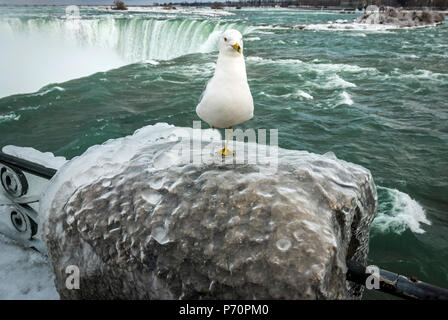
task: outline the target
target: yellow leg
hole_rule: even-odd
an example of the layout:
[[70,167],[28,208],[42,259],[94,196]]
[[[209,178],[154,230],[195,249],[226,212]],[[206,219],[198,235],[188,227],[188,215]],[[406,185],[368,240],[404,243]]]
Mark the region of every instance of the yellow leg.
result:
[[231,155],[235,155],[233,154],[235,153],[228,149],[228,143],[231,135],[232,129],[232,127],[229,127],[226,141],[225,146],[222,150],[218,151],[217,153],[222,155],[223,157],[226,156]]

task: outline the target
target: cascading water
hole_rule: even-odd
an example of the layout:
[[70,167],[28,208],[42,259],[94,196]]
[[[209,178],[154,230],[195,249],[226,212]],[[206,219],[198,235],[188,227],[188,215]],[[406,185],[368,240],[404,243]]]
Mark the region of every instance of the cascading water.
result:
[[80,47],[100,47],[115,50],[124,59],[130,63],[147,59],[168,60],[186,54],[200,52],[209,52],[216,49],[218,35],[223,31],[230,28],[239,29],[243,34],[249,32],[249,27],[244,25],[231,22],[216,22],[208,20],[173,19],[164,20],[154,19],[130,19],[105,17],[98,19],[62,19],[58,18],[48,19],[34,19],[24,20],[16,18],[0,20],[0,29],[9,34],[18,35],[25,34],[31,36],[45,35],[56,40],[75,44]]
[[[231,28],[239,29],[244,35],[252,30],[249,26],[231,21],[215,21],[203,19],[162,19],[145,17],[130,19],[105,15],[100,17],[81,19],[67,19],[58,17],[46,18],[0,18],[0,41],[10,50],[0,53],[0,61],[9,61],[8,64],[0,64],[0,70],[3,75],[0,85],[0,97],[14,93],[35,91],[48,83],[61,82],[118,67],[131,63],[148,60],[168,60],[187,54],[212,51],[217,49],[217,38],[222,31]],[[15,61],[21,65],[11,65]],[[18,55],[20,59],[11,58]]]
[[162,60],[171,59],[186,54],[201,52],[209,52],[216,49],[218,36],[225,30],[231,28],[235,28],[240,29],[243,33],[247,32],[248,28],[244,26],[233,23],[220,23],[203,20],[199,20],[177,19],[173,20],[139,19],[130,20],[113,20],[114,26],[112,29],[117,34],[111,36],[118,40],[116,47],[121,56],[130,61],[136,61],[148,59],[155,59]]

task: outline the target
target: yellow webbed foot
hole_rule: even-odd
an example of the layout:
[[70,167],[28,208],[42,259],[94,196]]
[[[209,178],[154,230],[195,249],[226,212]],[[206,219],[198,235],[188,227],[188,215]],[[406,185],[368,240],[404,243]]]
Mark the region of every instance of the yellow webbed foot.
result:
[[230,139],[232,130],[232,127],[229,127],[226,141],[225,146],[222,150],[218,151],[217,153],[222,155],[223,157],[231,155],[233,156],[234,154],[235,153],[228,149],[228,143]]
[[235,153],[227,148],[223,148],[222,150],[218,151],[217,152],[217,153],[222,155],[223,157],[231,155],[234,155]]

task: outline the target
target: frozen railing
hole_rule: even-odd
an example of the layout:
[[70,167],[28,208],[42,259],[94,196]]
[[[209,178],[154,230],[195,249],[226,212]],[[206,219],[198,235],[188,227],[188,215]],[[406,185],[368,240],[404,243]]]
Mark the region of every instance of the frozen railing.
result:
[[43,166],[43,165],[0,152],[0,179],[2,188],[0,194],[0,232],[24,245],[45,253],[45,248],[40,238],[39,229],[39,219],[38,215],[39,205],[39,200],[42,192],[57,170]]

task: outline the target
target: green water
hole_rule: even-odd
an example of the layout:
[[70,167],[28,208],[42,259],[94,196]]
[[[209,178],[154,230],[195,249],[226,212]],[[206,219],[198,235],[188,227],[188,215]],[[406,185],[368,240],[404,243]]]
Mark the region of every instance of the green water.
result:
[[[17,54],[0,60],[0,84],[9,85],[0,101],[0,143],[31,147],[70,158],[79,155],[90,146],[132,133],[140,127],[159,122],[191,127],[194,120],[199,120],[194,110],[205,83],[212,75],[217,56],[215,39],[219,32],[228,28],[238,28],[244,35],[247,73],[255,104],[255,117],[240,127],[246,128],[278,128],[280,147],[304,150],[321,154],[332,150],[338,158],[362,165],[370,170],[378,187],[379,212],[371,231],[369,263],[448,288],[448,23],[438,27],[401,30],[322,30],[318,26],[337,19],[353,19],[354,15],[319,11],[304,11],[280,9],[234,10],[231,15],[217,14],[210,10],[110,13],[101,8],[81,8],[81,20],[77,22],[62,19],[64,7],[50,8],[3,8],[0,14],[0,32],[19,48],[33,39],[43,39]],[[57,83],[68,72],[72,72],[77,78]],[[292,29],[293,25],[308,25],[310,30]],[[87,76],[79,78],[75,72],[84,72]],[[379,296],[368,292],[366,298]],[[24,94],[10,95],[15,92],[31,92]]]

